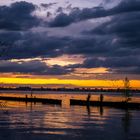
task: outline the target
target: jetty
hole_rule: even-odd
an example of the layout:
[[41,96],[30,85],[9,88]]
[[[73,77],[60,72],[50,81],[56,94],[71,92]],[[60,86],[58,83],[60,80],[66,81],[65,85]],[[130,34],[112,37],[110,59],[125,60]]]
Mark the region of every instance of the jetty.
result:
[[44,104],[56,104],[64,106],[71,105],[77,105],[94,106],[105,106],[123,108],[127,108],[125,107],[132,108],[140,108],[140,97],[130,97],[130,98],[126,100],[127,99],[123,96],[104,95],[102,94],[95,95],[91,93],[92,94],[50,94],[30,94],[26,94],[20,93],[22,94],[16,93],[17,94],[11,93],[6,93],[2,94],[1,92],[0,96],[0,100],[13,101],[19,101],[29,103],[27,102],[32,102],[36,103],[38,102]]

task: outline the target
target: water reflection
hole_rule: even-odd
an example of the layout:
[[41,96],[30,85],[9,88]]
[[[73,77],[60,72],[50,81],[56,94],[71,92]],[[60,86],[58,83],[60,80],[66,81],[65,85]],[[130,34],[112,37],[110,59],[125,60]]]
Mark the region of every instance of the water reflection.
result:
[[103,106],[101,106],[99,107],[100,115],[101,116],[103,116],[104,110]]
[[[140,113],[139,111],[122,110],[110,108],[105,108],[101,106],[100,107],[82,106],[77,106],[63,107],[55,105],[44,105],[36,103],[36,104],[32,103],[12,102],[6,102],[6,109],[9,114],[4,114],[2,109],[0,109],[0,140],[16,140],[16,139],[20,140],[24,139],[29,140],[46,140],[44,139],[51,140],[59,139],[63,140],[67,139],[78,140],[89,140],[93,139],[100,140],[107,140],[105,139],[113,140],[111,139],[118,140],[127,140],[132,132],[135,132],[137,127],[139,127],[140,121],[139,117]],[[138,128],[136,133],[140,132]],[[134,139],[137,136],[133,135],[133,136]],[[133,118],[132,116],[133,113]]]
[[89,104],[88,106],[87,104],[87,111],[89,118],[90,116],[90,112],[91,114],[90,108]]
[[128,133],[131,126],[129,125],[131,125],[131,121],[132,117],[131,112],[130,113],[129,109],[126,109],[124,112],[124,116],[122,118],[122,126],[124,127],[124,131],[127,133]]
[[[98,107],[99,112],[100,116],[103,116],[104,112],[104,107],[102,105]],[[86,106],[87,110],[87,114],[90,118],[91,112],[91,108],[94,108],[89,105]]]

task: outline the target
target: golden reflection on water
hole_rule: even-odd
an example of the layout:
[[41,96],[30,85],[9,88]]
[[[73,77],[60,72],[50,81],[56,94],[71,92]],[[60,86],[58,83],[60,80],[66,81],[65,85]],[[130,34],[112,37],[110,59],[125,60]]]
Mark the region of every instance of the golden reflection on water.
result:
[[[84,106],[70,106],[68,107],[56,105],[46,105],[39,103],[34,104],[34,103],[17,102],[7,101],[0,101],[6,104],[4,105],[6,106],[0,108],[0,129],[4,129],[7,130],[7,129],[14,130],[19,133],[28,133],[37,135],[41,136],[48,135],[56,135],[56,136],[60,135],[64,136],[68,135],[72,136],[74,135],[79,136],[84,135],[83,133],[87,132],[91,132],[90,135],[93,135],[100,131],[108,133],[108,131],[106,127],[110,126],[114,127],[114,130],[123,133],[123,130],[125,133],[129,133],[131,128],[132,118],[131,111],[127,110],[124,110],[124,111],[111,108],[104,107]],[[122,129],[120,130],[115,130],[115,128],[118,129]],[[3,112],[7,110],[7,113]]]
[[64,132],[60,131],[33,131],[33,133],[37,134],[41,134],[39,133],[43,134],[47,134],[60,135],[65,135],[67,134],[63,131]]
[[[107,115],[107,110],[102,113],[100,113],[101,108],[93,107],[88,108],[85,106],[79,106],[71,107],[67,108],[54,105],[46,105],[29,103],[25,104],[24,102],[18,102],[6,101],[8,102],[2,101],[6,103],[6,107],[3,107],[3,110],[7,110],[9,112],[7,117],[9,122],[11,123],[10,127],[15,128],[19,126],[20,124],[20,127],[29,128],[33,130],[34,127],[40,128],[44,128],[63,129],[83,129],[86,122],[85,120],[88,115],[91,118],[89,119],[93,119],[92,123],[96,123],[96,125],[103,124],[105,123],[105,117],[102,117],[101,114],[103,115]],[[46,132],[47,133],[52,133],[54,132],[52,131]],[[36,132],[40,130],[38,130],[33,131]],[[54,133],[57,133],[56,130]],[[62,130],[61,133],[64,133]],[[44,134],[44,131],[40,131],[43,132]]]

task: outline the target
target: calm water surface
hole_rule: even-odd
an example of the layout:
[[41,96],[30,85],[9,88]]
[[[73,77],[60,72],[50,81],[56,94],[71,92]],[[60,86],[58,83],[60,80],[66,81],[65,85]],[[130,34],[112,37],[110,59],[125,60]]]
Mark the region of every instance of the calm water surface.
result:
[[91,139],[98,140],[140,140],[140,110],[127,110],[111,108],[91,107],[89,108],[85,106],[66,106],[62,107],[57,105],[50,105],[36,104],[17,102],[1,101],[0,114],[0,140],[93,140]]

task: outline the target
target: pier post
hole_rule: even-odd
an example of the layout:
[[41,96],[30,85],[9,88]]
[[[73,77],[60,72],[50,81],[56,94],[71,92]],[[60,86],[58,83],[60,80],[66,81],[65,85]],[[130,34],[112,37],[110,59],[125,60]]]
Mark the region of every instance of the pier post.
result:
[[100,94],[100,105],[102,105],[104,99],[104,95],[102,94]]
[[25,95],[26,99],[28,98],[27,94]]
[[28,95],[26,93],[25,97],[25,101],[27,107],[28,98]]
[[36,96],[34,96],[34,104],[36,104]]
[[90,106],[90,100],[91,96],[92,95],[88,94],[87,99],[87,106]]

